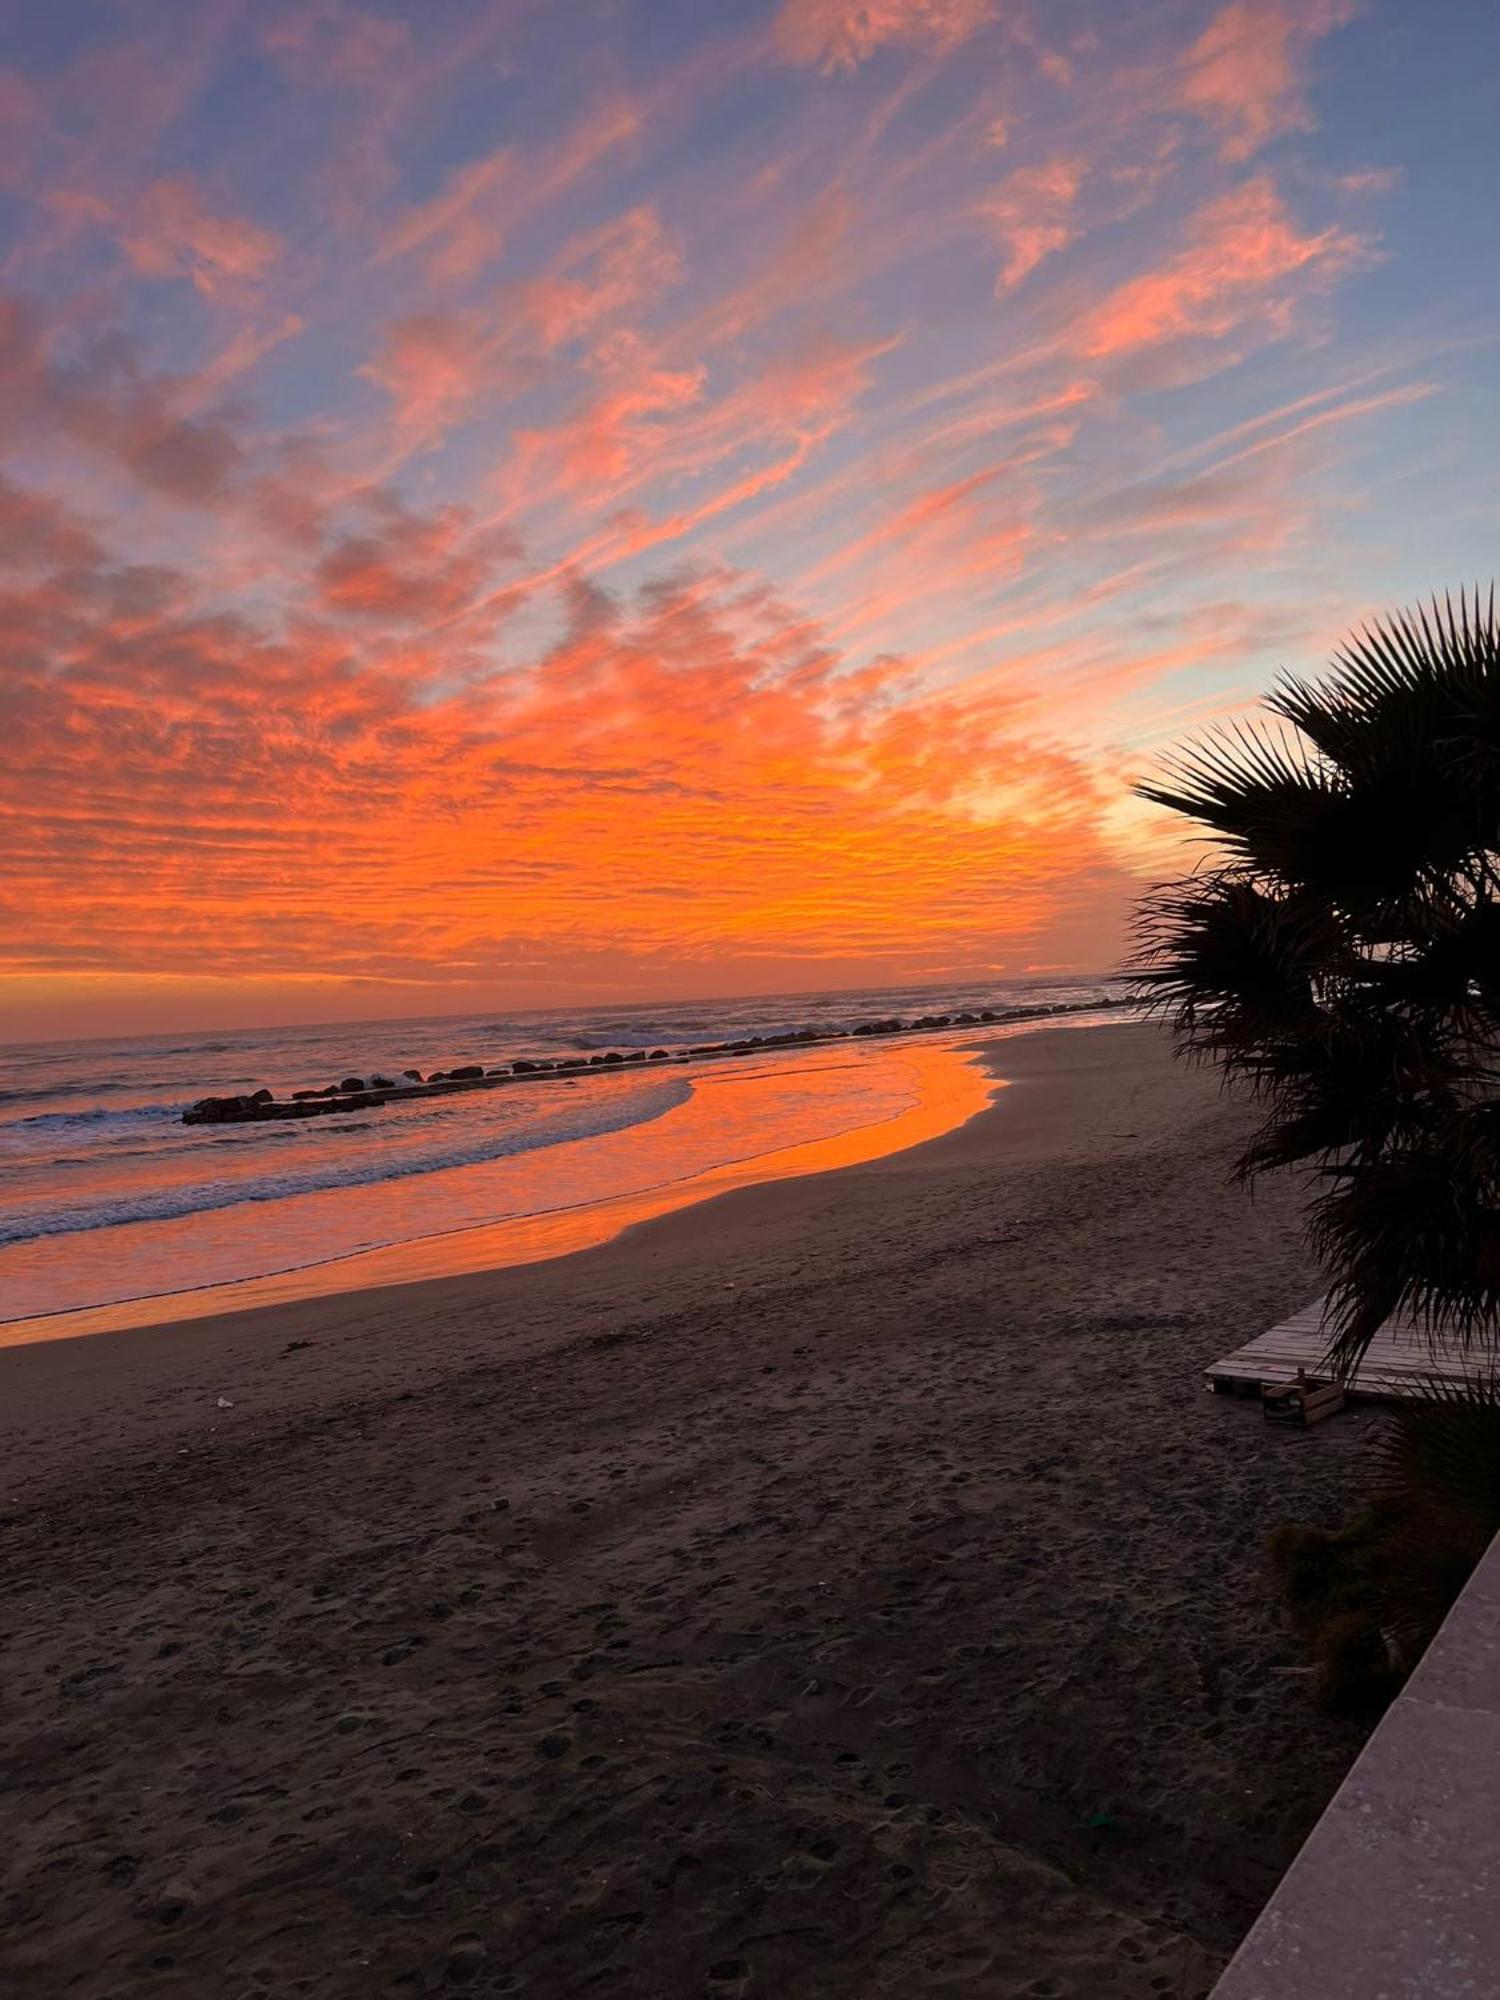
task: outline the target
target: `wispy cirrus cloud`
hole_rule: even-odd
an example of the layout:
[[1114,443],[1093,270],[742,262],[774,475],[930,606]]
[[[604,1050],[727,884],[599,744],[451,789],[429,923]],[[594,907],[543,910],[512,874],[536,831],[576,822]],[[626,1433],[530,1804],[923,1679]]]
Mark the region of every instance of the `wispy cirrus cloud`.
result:
[[1272,180],[1262,174],[1205,205],[1190,220],[1183,245],[1156,267],[1143,271],[1113,288],[1080,318],[1072,337],[1085,359],[1099,360],[1186,339],[1221,340],[1253,322],[1273,336],[1286,331],[1300,292],[1327,288],[1372,255],[1368,243],[1337,225],[1311,232],[1300,229]]
[[993,16],[990,0],[784,0],[774,24],[778,46],[788,60],[834,71],[854,69],[882,48],[893,44],[932,44],[948,49],[966,40]]

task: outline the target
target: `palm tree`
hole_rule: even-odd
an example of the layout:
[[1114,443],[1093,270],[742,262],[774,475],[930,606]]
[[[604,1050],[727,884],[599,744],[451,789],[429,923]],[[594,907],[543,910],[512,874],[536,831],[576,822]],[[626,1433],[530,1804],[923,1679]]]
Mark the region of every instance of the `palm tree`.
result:
[[1203,828],[1209,857],[1196,873],[1153,891],[1139,912],[1134,991],[1171,1024],[1180,1049],[1250,1087],[1266,1116],[1238,1166],[1240,1177],[1294,1165],[1314,1176],[1309,1241],[1329,1273],[1329,1362],[1342,1373],[1358,1363],[1378,1325],[1400,1310],[1433,1334],[1496,1354],[1500,1347],[1500,639],[1493,591],[1378,620],[1344,642],[1324,680],[1281,679],[1267,699],[1268,720],[1218,732],[1180,754],[1139,792]]

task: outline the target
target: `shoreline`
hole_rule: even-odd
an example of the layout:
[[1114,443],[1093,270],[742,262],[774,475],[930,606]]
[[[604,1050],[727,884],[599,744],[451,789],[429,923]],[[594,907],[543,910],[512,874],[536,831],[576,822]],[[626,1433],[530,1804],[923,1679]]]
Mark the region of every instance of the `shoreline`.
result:
[[[1003,1111],[1013,1113],[1011,1079],[1001,1074],[1001,1059],[1033,1031],[968,1047],[983,1078],[985,1100],[935,1134],[858,1159],[814,1166],[805,1174],[747,1174],[731,1186],[706,1188],[702,1175],[682,1201],[651,1209],[585,1240],[570,1242],[534,1258],[309,1291],[258,1301],[243,1296],[252,1280],[38,1319],[0,1323],[0,1463],[23,1468],[38,1403],[48,1424],[72,1396],[86,1397],[98,1356],[131,1379],[130,1448],[147,1446],[196,1427],[190,1412],[202,1409],[215,1424],[219,1396],[227,1392],[237,1409],[253,1406],[250,1376],[292,1315],[292,1339],[314,1323],[347,1344],[371,1315],[440,1311],[450,1303],[479,1313],[492,1304],[509,1304],[509,1283],[539,1269],[561,1269],[618,1254],[626,1268],[663,1261],[698,1241],[700,1210],[725,1209],[772,1232],[794,1205],[796,1188],[838,1183],[861,1172],[897,1164],[920,1172],[952,1165],[988,1145],[992,1121]],[[386,1388],[433,1367],[446,1371],[456,1359],[446,1350],[436,1356],[400,1356],[384,1377]],[[265,1415],[276,1418],[305,1400],[294,1384],[274,1380]],[[149,1309],[185,1301],[207,1303],[222,1299],[222,1310],[163,1314]],[[1073,1034],[1092,1023],[1047,1024],[1037,1033]],[[70,1428],[64,1458],[80,1448],[89,1427]],[[83,1324],[139,1307],[118,1324]],[[43,1329],[26,1341],[7,1338],[16,1328]],[[363,1256],[318,1268],[332,1272],[367,1259]],[[483,1239],[506,1225],[457,1233]],[[68,1330],[45,1330],[57,1316],[69,1319]],[[855,1140],[885,1128],[879,1125],[854,1129]],[[329,1385],[315,1383],[310,1400],[321,1401]],[[0,1504],[16,1489],[0,1478]],[[369,1367],[357,1361],[364,1387],[370,1387]],[[788,1151],[820,1150],[838,1139]],[[1101,1022],[1099,1032],[1133,1024]],[[754,1170],[765,1157],[735,1164]],[[622,1204],[599,1203],[600,1212]]]
[[796,1992],[813,2000],[1111,1992],[1126,2000],[1204,1993],[1353,1757],[1356,1734],[1304,1711],[1296,1647],[1260,1574],[1265,1533],[1279,1516],[1335,1520],[1357,1490],[1366,1416],[1277,1437],[1198,1385],[1201,1362],[1311,1295],[1288,1189],[1268,1186],[1252,1205],[1225,1178],[1247,1119],[1141,1025],[1007,1039],[998,1101],[945,1136],[860,1166],[737,1190],[553,1261],[0,1353],[12,1696],[0,1751],[28,1835],[5,1858],[10,1925],[0,1964],[35,1989],[101,2000],[169,1967],[185,1991],[240,1992],[310,1979],[321,2000],[441,1988],[458,1937],[496,1992],[568,1993],[602,1974],[625,2000]]
[[294,1090],[281,1100],[265,1085],[250,1093],[204,1097],[185,1108],[179,1121],[186,1125],[277,1122],[368,1110],[449,1095],[489,1091],[517,1084],[582,1081],[591,1075],[611,1075],[633,1065],[697,1066],[848,1041],[905,1041],[908,1037],[1028,1024],[1043,1025],[1066,1016],[1134,1009],[1135,1003],[1123,997],[1084,1002],[1044,1004],[919,1017],[908,1022],[896,1017],[864,1021],[852,1027],[804,1028],[713,1043],[608,1050],[561,1058],[522,1058],[494,1067],[472,1062],[427,1075],[405,1069],[402,1082],[377,1075],[372,1082],[352,1075],[338,1084]]
[[916,1103],[906,1111],[805,1141],[750,1154],[622,1194],[589,1198],[484,1224],[462,1224],[261,1274],[0,1320],[0,1349],[215,1317],[337,1294],[472,1274],[576,1254],[651,1220],[742,1187],[840,1169],[919,1146],[983,1113],[1004,1082],[989,1057],[1019,1035],[1063,1028],[1089,1029],[1113,1025],[1105,1011],[1080,1007],[1047,1011],[1077,1017],[1063,1021],[1031,1015],[993,1024],[980,1038],[910,1050],[920,1072]]

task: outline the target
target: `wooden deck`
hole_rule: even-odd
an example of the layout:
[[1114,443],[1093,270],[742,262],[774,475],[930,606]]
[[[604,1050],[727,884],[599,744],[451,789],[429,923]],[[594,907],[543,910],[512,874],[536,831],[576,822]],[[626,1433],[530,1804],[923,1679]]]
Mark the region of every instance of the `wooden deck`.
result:
[[[1391,1400],[1418,1395],[1435,1378],[1462,1380],[1474,1362],[1455,1346],[1434,1345],[1423,1330],[1394,1319],[1380,1328],[1347,1388],[1351,1397],[1373,1400]],[[1206,1369],[1207,1385],[1217,1393],[1254,1394],[1263,1382],[1289,1382],[1301,1367],[1311,1374],[1321,1374],[1328,1341],[1322,1326],[1323,1301],[1318,1299],[1276,1327]]]

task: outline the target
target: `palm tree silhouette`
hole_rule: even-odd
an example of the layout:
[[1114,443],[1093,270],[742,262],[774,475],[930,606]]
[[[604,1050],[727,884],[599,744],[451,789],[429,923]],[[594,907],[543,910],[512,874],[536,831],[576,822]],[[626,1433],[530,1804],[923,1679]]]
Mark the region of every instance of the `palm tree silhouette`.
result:
[[1401,1311],[1435,1336],[1495,1352],[1500,1345],[1500,644],[1493,590],[1378,620],[1344,642],[1324,680],[1282,679],[1267,699],[1268,721],[1224,730],[1183,751],[1139,792],[1202,827],[1210,857],[1196,874],[1157,888],[1139,908],[1134,992],[1171,1024],[1181,1052],[1212,1062],[1259,1097],[1267,1115],[1237,1167],[1240,1176],[1296,1165],[1314,1176],[1308,1238],[1329,1274],[1329,1363],[1342,1373],[1356,1364],[1382,1321]]

